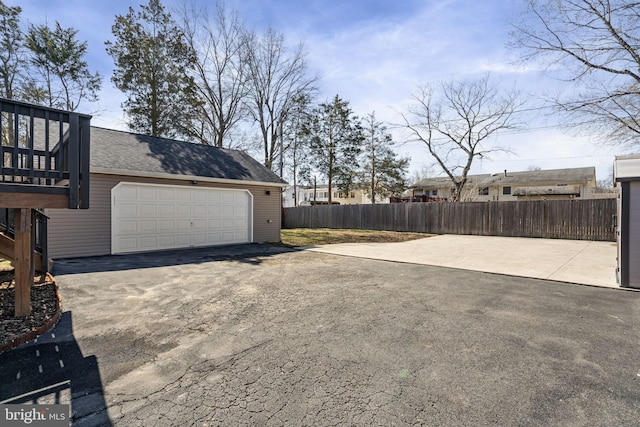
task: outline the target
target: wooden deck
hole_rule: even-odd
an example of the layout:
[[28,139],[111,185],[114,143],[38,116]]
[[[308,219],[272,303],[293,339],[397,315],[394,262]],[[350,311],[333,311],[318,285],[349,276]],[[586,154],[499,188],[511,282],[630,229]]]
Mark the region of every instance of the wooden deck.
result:
[[[0,207],[71,208],[89,208],[89,176],[90,116],[64,111],[41,107],[0,98],[0,159],[2,159],[0,174]],[[66,199],[66,206],[61,206]]]
[[90,116],[82,114],[38,106],[0,98],[0,207],[5,210],[4,222],[0,221],[0,255],[11,260],[15,268],[16,291],[15,316],[27,316],[30,312],[30,292],[35,269],[46,271],[48,263],[46,234],[46,218],[35,209],[87,209],[89,205]]

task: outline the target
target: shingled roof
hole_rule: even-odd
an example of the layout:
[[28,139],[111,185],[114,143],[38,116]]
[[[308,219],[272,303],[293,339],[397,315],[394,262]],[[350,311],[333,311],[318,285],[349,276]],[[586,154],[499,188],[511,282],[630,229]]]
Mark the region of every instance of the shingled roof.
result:
[[227,180],[236,180],[277,185],[287,184],[270,170],[242,151],[226,149],[181,141],[95,127],[91,127],[91,171],[135,175],[148,175],[153,174],[208,178]]

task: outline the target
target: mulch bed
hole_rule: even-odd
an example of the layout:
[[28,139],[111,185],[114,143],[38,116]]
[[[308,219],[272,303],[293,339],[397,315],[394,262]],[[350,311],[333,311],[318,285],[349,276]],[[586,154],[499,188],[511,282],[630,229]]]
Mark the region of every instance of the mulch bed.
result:
[[14,305],[15,301],[14,276],[12,271],[0,272],[0,353],[15,347],[33,339],[49,330],[56,324],[60,317],[61,311],[58,289],[52,276],[48,274],[39,275],[34,278],[34,285],[31,289],[31,315],[23,317],[14,317]]

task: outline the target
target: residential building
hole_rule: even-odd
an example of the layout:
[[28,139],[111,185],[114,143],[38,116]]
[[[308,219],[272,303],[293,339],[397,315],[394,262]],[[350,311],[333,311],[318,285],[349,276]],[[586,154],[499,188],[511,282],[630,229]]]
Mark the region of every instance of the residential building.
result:
[[[283,207],[294,207],[297,200],[298,206],[309,206],[315,204],[328,204],[329,198],[329,192],[327,184],[323,184],[315,187],[311,186],[297,186],[296,197],[294,201],[294,190],[293,186],[286,187],[283,194]],[[361,189],[350,190],[349,193],[341,191],[335,184],[332,189],[332,204],[348,205],[355,204],[371,204],[371,198]],[[378,199],[375,203],[389,203],[389,197],[382,199]]]
[[[569,199],[586,199],[598,197],[596,191],[596,176],[595,167],[582,167],[561,169],[512,172],[506,170],[502,173],[474,175],[469,175],[462,196],[462,201],[499,201]],[[449,177],[424,178],[410,187],[408,196],[426,199],[445,200],[451,198],[454,187]]]

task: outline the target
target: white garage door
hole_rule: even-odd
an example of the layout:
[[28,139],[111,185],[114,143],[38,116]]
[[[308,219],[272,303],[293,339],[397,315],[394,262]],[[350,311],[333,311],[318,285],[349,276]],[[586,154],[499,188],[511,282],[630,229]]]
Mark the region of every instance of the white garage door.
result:
[[132,183],[121,183],[112,189],[112,254],[227,244],[252,242],[252,197],[248,190],[235,190],[210,188]]

